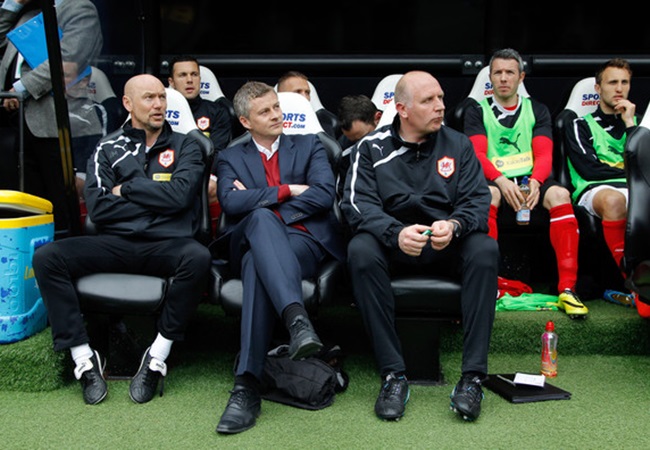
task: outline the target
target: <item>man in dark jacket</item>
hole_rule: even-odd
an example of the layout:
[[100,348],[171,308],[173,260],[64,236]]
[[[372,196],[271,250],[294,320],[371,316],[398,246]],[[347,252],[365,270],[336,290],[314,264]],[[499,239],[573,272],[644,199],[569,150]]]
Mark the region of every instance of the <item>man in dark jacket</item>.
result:
[[232,434],[242,432],[254,426],[261,411],[260,389],[266,353],[269,349],[276,319],[280,318],[290,333],[289,355],[293,359],[300,359],[316,353],[322,346],[304,307],[301,280],[315,275],[322,262],[328,255],[339,260],[345,259],[342,235],[336,230],[332,209],[335,198],[334,176],[324,148],[315,134],[283,135],[283,115],[277,93],[268,84],[252,81],[243,85],[234,96],[234,107],[241,123],[251,134],[250,141],[235,145],[220,152],[217,158],[218,196],[224,212],[229,217],[229,225],[219,238],[230,248],[229,260],[234,273],[240,273],[243,286],[240,357],[235,372],[235,384],[228,403],[216,429],[217,433]]
[[107,386],[103,377],[104,362],[97,351],[91,348],[74,285],[74,279],[93,273],[126,271],[175,278],[169,287],[158,323],[158,334],[153,343],[144,353],[140,368],[131,381],[130,396],[134,402],[143,403],[153,398],[160,380],[167,372],[165,361],[170,352],[173,341],[181,340],[204,290],[211,256],[207,248],[193,238],[197,224],[198,203],[204,170],[203,154],[195,140],[173,131],[165,119],[167,103],[165,87],[152,75],[138,75],[127,81],[124,90],[123,105],[131,115],[130,123],[100,141],[88,164],[85,196],[89,214],[99,231],[98,235],[65,238],[40,247],[34,256],[33,265],[40,290],[47,308],[55,351],[69,349],[76,366],[74,372],[82,386],[84,399],[87,404],[97,404],[107,395]]
[[464,332],[462,375],[451,396],[451,407],[468,421],[479,417],[482,397],[481,381],[487,376],[487,357],[494,315],[497,290],[498,250],[497,243],[486,234],[490,194],[478,160],[467,137],[443,125],[444,114],[443,91],[436,79],[426,72],[414,71],[404,75],[397,84],[394,97],[397,113],[392,125],[382,127],[364,137],[353,150],[341,208],[354,233],[348,247],[348,262],[354,296],[371,340],[383,384],[375,405],[375,414],[383,420],[396,420],[403,416],[409,393],[405,364],[394,322],[394,299],[390,283],[394,268],[427,273],[447,273],[460,279],[462,286],[461,298]]

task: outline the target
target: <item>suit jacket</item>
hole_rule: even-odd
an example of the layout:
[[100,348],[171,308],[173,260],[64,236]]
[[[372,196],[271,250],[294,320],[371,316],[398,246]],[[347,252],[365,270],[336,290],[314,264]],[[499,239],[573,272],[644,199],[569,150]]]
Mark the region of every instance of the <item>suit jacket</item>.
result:
[[[93,63],[100,53],[103,43],[98,13],[93,3],[89,0],[64,0],[57,3],[56,10],[57,23],[63,34],[60,43],[63,61],[73,61],[78,63],[80,70]],[[21,67],[21,81],[30,95],[24,103],[25,121],[31,132],[38,137],[58,137],[58,129],[55,117],[54,99],[50,93],[52,89],[49,61],[46,61],[32,70],[25,61]],[[38,14],[41,10],[31,10],[22,14],[0,8],[0,51],[4,51],[0,66],[0,90],[4,85],[7,77],[13,77],[8,72],[17,53],[17,49],[6,37],[8,32]]]
[[[299,222],[303,224],[312,236],[316,238],[326,251],[336,259],[343,260],[345,256],[345,249],[339,223],[332,211],[335,195],[335,180],[325,149],[316,135],[281,135],[278,156],[281,180],[281,184],[304,184],[310,186],[306,191],[281,203],[278,202],[278,186],[268,186],[260,153],[252,140],[234,146],[221,151],[217,157],[216,173],[218,178],[217,193],[222,210],[228,217],[226,228],[219,238],[221,248],[224,240],[228,240],[237,223],[250,212],[258,208],[271,208],[278,211],[286,225],[290,225]],[[234,188],[234,180],[242,182],[247,190],[238,190]]]

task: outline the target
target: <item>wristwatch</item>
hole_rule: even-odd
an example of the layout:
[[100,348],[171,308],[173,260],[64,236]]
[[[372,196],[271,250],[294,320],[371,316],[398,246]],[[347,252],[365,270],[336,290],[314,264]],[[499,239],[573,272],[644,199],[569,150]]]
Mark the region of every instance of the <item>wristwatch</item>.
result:
[[453,234],[454,237],[457,238],[460,236],[461,232],[461,228],[458,222],[454,220],[450,221],[452,222],[454,227]]

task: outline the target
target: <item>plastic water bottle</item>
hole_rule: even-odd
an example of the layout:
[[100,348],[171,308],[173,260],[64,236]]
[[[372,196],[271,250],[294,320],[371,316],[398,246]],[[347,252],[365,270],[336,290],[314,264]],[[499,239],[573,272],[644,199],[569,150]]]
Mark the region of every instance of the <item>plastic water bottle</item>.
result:
[[541,337],[542,344],[541,357],[541,374],[548,378],[553,378],[557,376],[557,350],[558,336],[555,332],[554,321],[548,321],[546,325],[545,330]]
[[520,190],[524,197],[524,201],[519,209],[516,214],[516,221],[518,225],[528,225],[530,222],[530,209],[527,203],[527,199],[530,192],[529,180],[528,176],[524,176],[519,187]]

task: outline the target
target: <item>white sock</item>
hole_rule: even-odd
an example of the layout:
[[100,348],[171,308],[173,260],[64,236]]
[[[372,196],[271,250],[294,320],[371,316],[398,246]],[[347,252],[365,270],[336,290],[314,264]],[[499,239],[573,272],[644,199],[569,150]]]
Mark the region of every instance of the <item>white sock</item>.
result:
[[82,345],[71,347],[70,350],[72,358],[76,366],[80,365],[84,361],[89,359],[95,354],[89,345],[90,344],[82,344]]
[[169,355],[173,341],[163,337],[159,332],[153,343],[150,348],[149,352],[151,356],[159,360],[164,362]]

